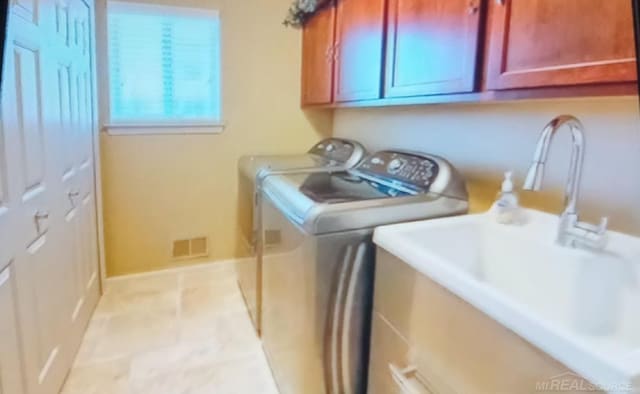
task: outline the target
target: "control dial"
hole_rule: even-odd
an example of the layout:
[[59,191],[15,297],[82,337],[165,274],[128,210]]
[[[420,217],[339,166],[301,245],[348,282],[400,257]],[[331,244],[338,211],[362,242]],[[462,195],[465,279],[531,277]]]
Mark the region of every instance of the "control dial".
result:
[[395,174],[399,172],[404,166],[406,162],[403,159],[397,159],[397,158],[390,161],[387,167],[387,171],[392,174]]

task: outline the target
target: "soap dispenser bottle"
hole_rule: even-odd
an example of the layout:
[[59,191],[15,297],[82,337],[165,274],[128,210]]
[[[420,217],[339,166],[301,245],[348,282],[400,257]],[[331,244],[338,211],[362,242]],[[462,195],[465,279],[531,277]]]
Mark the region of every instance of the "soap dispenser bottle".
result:
[[496,201],[493,205],[492,209],[495,215],[497,222],[503,224],[513,224],[517,222],[520,208],[517,194],[515,193],[512,178],[512,172],[509,171],[504,174],[504,179],[501,190]]

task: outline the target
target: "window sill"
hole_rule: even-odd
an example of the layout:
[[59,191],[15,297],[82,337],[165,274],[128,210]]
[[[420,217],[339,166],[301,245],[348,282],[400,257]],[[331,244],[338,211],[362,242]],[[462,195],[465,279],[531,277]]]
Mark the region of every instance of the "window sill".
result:
[[219,123],[187,123],[165,124],[107,124],[103,126],[103,131],[110,135],[118,136],[137,135],[186,135],[209,134],[221,134],[224,130],[226,125]]

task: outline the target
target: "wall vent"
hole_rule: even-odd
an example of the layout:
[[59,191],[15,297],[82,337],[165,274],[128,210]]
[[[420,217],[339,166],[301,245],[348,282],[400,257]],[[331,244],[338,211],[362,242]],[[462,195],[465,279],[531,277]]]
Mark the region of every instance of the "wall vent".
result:
[[207,237],[195,237],[197,238],[188,239],[174,240],[172,247],[172,259],[189,259],[209,256],[208,241]]

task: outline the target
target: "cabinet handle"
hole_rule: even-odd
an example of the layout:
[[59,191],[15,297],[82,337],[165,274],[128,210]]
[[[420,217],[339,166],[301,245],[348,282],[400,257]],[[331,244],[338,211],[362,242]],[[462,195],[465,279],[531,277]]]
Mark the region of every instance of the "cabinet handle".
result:
[[68,197],[73,208],[76,208],[77,204],[76,203],[76,198],[80,196],[80,192],[77,190],[72,190],[68,192]]
[[335,50],[334,45],[332,45],[328,47],[325,53],[325,57],[327,61],[328,62],[332,62],[334,57],[334,54]]
[[389,368],[393,379],[402,394],[433,394],[432,390],[430,390],[426,384],[419,379],[417,368],[413,366],[409,366],[406,368],[402,369],[393,364],[389,364]]
[[10,270],[11,267],[8,267],[4,269],[6,270],[1,271],[0,274],[0,287],[4,285],[10,278],[11,273]]
[[495,0],[496,4],[502,6],[506,5],[506,0]]
[[48,211],[42,211],[38,210],[34,215],[35,224],[37,233],[38,235],[42,234],[42,226],[43,222],[47,220],[50,216]]
[[36,221],[40,221],[48,219],[49,217],[50,216],[48,211],[37,211],[34,216],[34,217]]

